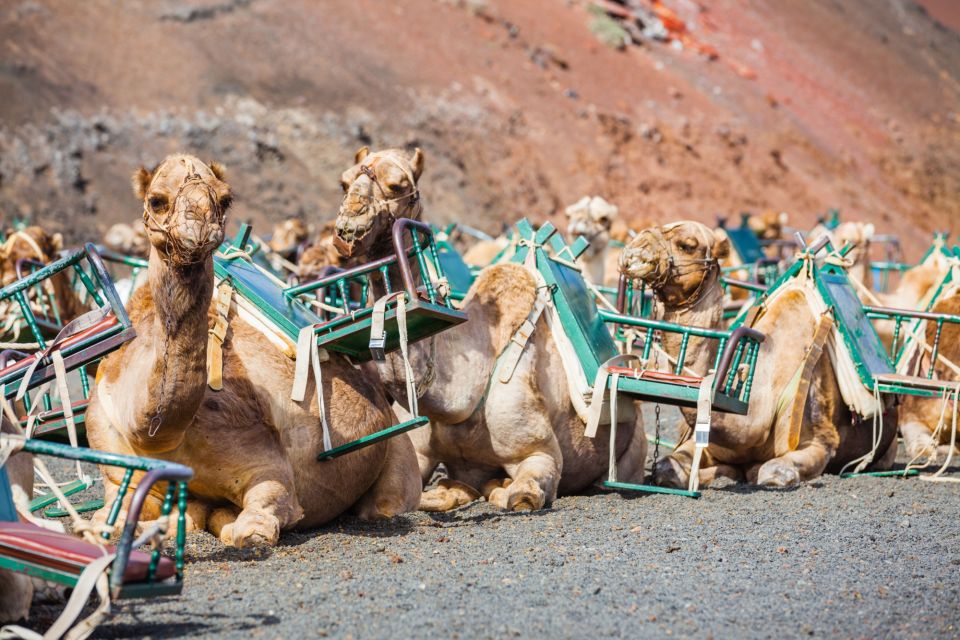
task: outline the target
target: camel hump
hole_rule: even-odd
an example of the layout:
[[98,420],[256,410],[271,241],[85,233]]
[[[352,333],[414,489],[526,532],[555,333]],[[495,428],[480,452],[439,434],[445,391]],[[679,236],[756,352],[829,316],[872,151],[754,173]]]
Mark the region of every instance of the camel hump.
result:
[[488,305],[496,309],[495,319],[494,344],[495,352],[499,353],[506,347],[507,343],[531,312],[536,301],[537,285],[535,278],[524,266],[513,263],[505,263],[492,266],[481,271],[474,285],[475,297],[480,304]]

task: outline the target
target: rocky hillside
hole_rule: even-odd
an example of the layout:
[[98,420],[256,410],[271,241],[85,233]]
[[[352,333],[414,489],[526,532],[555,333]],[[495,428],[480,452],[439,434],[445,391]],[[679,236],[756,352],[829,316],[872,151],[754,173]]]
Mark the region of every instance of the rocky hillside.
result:
[[138,164],[153,164],[169,152],[185,150],[226,163],[238,196],[235,217],[261,222],[297,214],[316,221],[331,217],[339,200],[338,176],[360,145],[423,147],[428,163],[423,189],[428,215],[434,221],[465,220],[492,231],[520,216],[552,217],[586,192],[604,195],[635,219],[701,218],[744,210],[787,210],[797,226],[807,226],[828,207],[839,207],[847,218],[871,218],[881,229],[899,232],[915,247],[960,216],[960,37],[911,0],[632,0],[603,2],[564,0],[351,0],[157,0],[63,2],[29,0],[0,4],[0,215],[26,217],[61,228],[77,239],[95,236],[110,223],[138,216],[139,206],[130,194],[128,177]]

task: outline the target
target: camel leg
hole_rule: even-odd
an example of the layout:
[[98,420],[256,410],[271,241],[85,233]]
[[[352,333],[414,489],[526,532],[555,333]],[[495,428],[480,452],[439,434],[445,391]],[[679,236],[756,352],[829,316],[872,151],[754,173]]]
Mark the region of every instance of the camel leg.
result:
[[423,511],[436,512],[447,511],[470,503],[478,499],[481,494],[473,487],[465,483],[448,478],[442,478],[436,488],[423,492],[420,498],[419,509]]
[[911,420],[901,425],[900,428],[904,441],[907,453],[910,458],[933,458],[936,454],[936,444],[933,439],[933,433],[926,424],[915,420]]
[[641,410],[637,406],[637,418],[634,424],[627,449],[621,455],[616,462],[617,479],[623,482],[635,484],[643,484],[645,477],[645,469],[648,446],[643,426]]
[[[430,444],[432,426],[429,424],[425,426],[411,431],[407,434],[416,452],[417,462],[421,476],[421,482],[423,486],[428,483],[437,467],[440,461],[432,455]],[[397,411],[397,406],[395,402],[393,410]]]
[[[240,509],[230,504],[229,506],[222,506],[212,510],[207,520],[207,527],[208,531],[218,538],[226,545],[233,546],[232,531],[232,525],[236,520],[240,513]],[[224,529],[227,529],[228,536],[224,537]]]
[[234,522],[221,526],[220,539],[226,544],[240,548],[248,547],[273,546],[278,542],[280,530],[297,522],[302,517],[303,512],[295,496],[287,489],[294,485],[288,477],[285,481],[267,477],[254,481],[247,489],[243,497],[243,508]]
[[[659,485],[680,489],[687,489],[695,444],[694,439],[688,439],[680,445],[670,454],[659,461],[657,465],[657,473],[656,480]],[[700,485],[703,489],[719,478],[725,478],[741,483],[744,479],[744,473],[735,466],[716,462],[710,454],[709,448],[703,452],[698,477]]]
[[488,500],[499,508],[512,511],[537,510],[549,505],[555,499],[561,473],[561,465],[553,455],[538,451],[518,464],[505,466],[513,481],[505,488],[493,489]]
[[389,518],[416,509],[420,500],[422,482],[419,476],[415,451],[409,437],[402,434],[387,441],[387,452],[384,464],[380,474],[373,486],[363,495],[353,509],[361,519],[380,519]]
[[757,472],[757,484],[765,486],[780,487],[787,487],[795,485],[802,481],[807,481],[822,474],[832,454],[829,448],[816,438],[805,445],[780,457],[774,458],[761,465]]
[[33,596],[33,583],[29,576],[9,571],[0,570],[0,624],[17,622],[26,619],[28,616]]

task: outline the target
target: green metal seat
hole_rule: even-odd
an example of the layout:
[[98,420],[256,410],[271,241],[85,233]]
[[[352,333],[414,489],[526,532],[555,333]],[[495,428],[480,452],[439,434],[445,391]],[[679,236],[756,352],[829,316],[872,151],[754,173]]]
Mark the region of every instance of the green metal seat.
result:
[[[31,265],[24,277],[0,290],[0,304],[13,302],[16,306],[9,311],[28,331],[22,347],[0,352],[0,384],[7,399],[12,401],[22,390],[20,407],[24,415],[32,408],[39,412],[35,422],[35,436],[65,440],[68,433],[61,399],[43,386],[56,378],[54,351],[62,356],[66,373],[76,378],[68,381],[72,394],[79,388],[80,397],[71,402],[76,424],[81,428],[90,388],[87,368],[135,336],[135,331],[95,246],[88,245],[48,265]],[[88,303],[93,309],[77,319],[62,318],[58,315],[46,315],[46,323],[37,318],[52,307],[49,303],[37,304],[37,295],[44,295],[49,299],[50,289],[46,283],[64,272],[71,275]],[[28,423],[23,417],[22,427]]]
[[[432,233],[428,226],[413,220],[397,219],[392,230],[394,253],[371,263],[335,273],[316,281],[289,287],[246,258],[250,228],[245,224],[233,242],[223,245],[214,259],[215,275],[220,282],[227,281],[246,302],[291,345],[296,345],[303,329],[312,328],[317,347],[349,357],[353,363],[362,363],[400,348],[397,298],[385,304],[383,336],[371,336],[375,310],[371,297],[372,279],[378,279],[388,294],[403,292],[408,341],[412,343],[429,337],[466,320],[466,314],[453,308],[449,296],[444,295],[440,287],[444,274]],[[343,444],[321,454],[320,459],[328,459],[342,455],[427,423],[427,417],[416,416],[410,420],[355,441]]]
[[[124,476],[105,523],[111,527],[116,525],[124,500],[128,501],[127,518],[115,546],[107,546],[108,552],[117,553],[108,572],[112,598],[137,598],[179,594],[183,586],[187,484],[193,474],[190,468],[174,463],[74,447],[31,439],[23,442],[23,450],[36,456],[48,456],[123,469]],[[103,554],[103,548],[69,534],[57,533],[18,519],[5,466],[0,468],[0,568],[25,574],[69,587],[75,587],[83,568]],[[146,497],[156,487],[164,497],[160,513],[165,517],[171,513],[175,503],[178,507],[178,523],[173,560],[162,556],[158,546],[147,552],[135,551],[144,541],[137,541],[138,520]],[[102,536],[105,542],[111,536],[106,531]],[[132,499],[127,495],[134,488]],[[12,438],[5,433],[2,438]]]
[[[598,309],[594,294],[588,287],[574,261],[587,246],[581,238],[568,246],[550,222],[535,231],[525,219],[516,226],[521,239],[513,261],[534,267],[550,291],[551,301],[567,338],[575,351],[586,380],[595,382],[600,374],[615,374],[607,377],[606,388],[635,399],[684,407],[697,407],[704,378],[685,374],[684,367],[690,337],[716,340],[718,345],[713,386],[709,389],[711,408],[717,411],[742,414],[747,412],[756,361],[763,335],[745,328],[732,332],[685,326]],[[608,364],[619,354],[609,324],[615,329],[629,327],[640,330],[644,346],[639,367],[625,367]],[[649,361],[654,344],[664,332],[682,335],[680,349],[674,371],[666,372],[647,369],[644,363]],[[608,488],[674,493],[696,497],[699,492],[618,483],[615,478],[615,464],[611,464]],[[615,437],[616,429],[611,429],[611,438]]]

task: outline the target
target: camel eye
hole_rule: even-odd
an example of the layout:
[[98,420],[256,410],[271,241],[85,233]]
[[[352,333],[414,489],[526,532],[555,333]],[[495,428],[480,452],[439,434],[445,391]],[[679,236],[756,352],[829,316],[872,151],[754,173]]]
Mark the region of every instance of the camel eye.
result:
[[678,242],[679,247],[684,251],[688,253],[693,252],[697,247],[696,241],[686,240],[682,240]]
[[167,202],[165,197],[159,196],[151,196],[148,200],[148,205],[150,210],[156,213],[162,212],[166,207]]
[[393,184],[389,186],[389,190],[393,193],[399,193],[403,191],[405,185],[401,184],[397,183],[398,184]]
[[340,184],[342,190],[345,194],[348,191],[349,185],[345,180],[342,180]]

